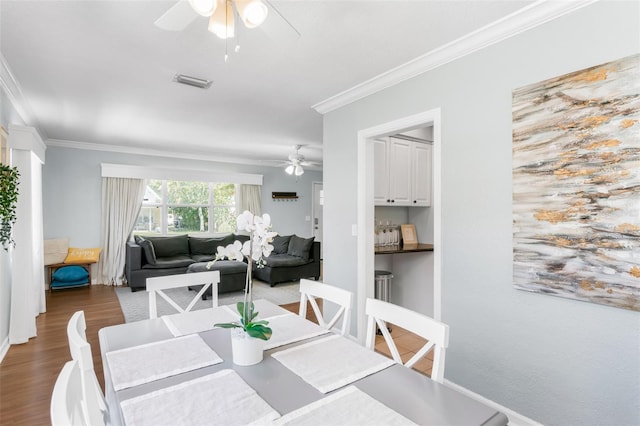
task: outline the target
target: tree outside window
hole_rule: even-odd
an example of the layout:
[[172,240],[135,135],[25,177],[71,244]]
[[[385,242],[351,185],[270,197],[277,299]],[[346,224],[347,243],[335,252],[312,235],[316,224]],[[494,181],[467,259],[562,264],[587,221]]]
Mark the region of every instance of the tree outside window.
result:
[[218,183],[183,181],[150,180],[147,185],[144,201],[134,229],[134,234],[145,235],[193,234],[211,232],[235,232],[235,184],[229,183]]

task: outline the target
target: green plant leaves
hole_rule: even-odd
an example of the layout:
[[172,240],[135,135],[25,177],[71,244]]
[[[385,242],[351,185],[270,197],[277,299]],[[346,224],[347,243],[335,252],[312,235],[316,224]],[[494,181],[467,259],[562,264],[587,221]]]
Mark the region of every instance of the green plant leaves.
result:
[[16,246],[12,236],[12,227],[17,218],[15,211],[19,192],[18,187],[20,174],[17,167],[11,167],[0,163],[0,243],[7,252],[10,245]]

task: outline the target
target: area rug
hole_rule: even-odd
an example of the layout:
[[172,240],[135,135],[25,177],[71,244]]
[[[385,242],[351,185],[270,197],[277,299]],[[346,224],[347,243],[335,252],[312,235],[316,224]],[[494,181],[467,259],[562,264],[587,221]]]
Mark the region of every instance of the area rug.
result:
[[[116,291],[126,322],[138,321],[149,318],[149,304],[148,293],[142,289],[133,293],[129,287],[117,287]],[[297,302],[300,300],[299,287],[299,281],[277,284],[274,288],[259,280],[254,280],[253,287],[253,299],[265,299],[279,305]],[[196,293],[185,289],[169,289],[165,292],[180,306],[184,308],[190,303]],[[223,293],[219,295],[218,304],[225,305],[243,301],[244,295],[243,291]],[[157,302],[158,316],[175,313],[177,311],[159,296]],[[212,307],[211,299],[204,301],[200,299],[192,309],[200,309]]]

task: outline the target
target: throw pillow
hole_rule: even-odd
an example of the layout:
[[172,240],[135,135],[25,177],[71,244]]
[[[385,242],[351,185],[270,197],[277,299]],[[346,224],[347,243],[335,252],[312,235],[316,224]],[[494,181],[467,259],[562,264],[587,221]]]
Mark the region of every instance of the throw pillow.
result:
[[289,245],[291,236],[284,236],[276,235],[273,239],[272,244],[274,248],[272,254],[287,254]]
[[68,239],[51,239],[47,240],[44,240],[44,266],[49,265],[63,263],[67,255],[68,251]]
[[78,266],[66,266],[58,269],[54,272],[52,276],[55,281],[64,282],[74,282],[82,280],[88,280],[89,273],[84,267]]
[[98,261],[101,250],[101,248],[69,248],[68,253],[63,263],[94,263]]
[[299,257],[307,261],[309,260],[310,252],[315,236],[307,239],[292,235],[289,244],[287,254],[294,256]]
[[138,244],[142,249],[144,253],[148,264],[155,265],[156,263],[156,255],[154,247],[152,242],[142,237],[138,237]]

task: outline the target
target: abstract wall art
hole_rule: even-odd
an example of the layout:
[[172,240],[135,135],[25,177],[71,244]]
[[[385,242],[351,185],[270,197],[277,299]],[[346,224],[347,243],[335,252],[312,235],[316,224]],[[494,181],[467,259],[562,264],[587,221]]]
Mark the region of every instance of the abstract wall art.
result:
[[631,56],[515,89],[512,94],[513,142],[513,271],[515,288],[636,311],[640,311],[640,54]]

